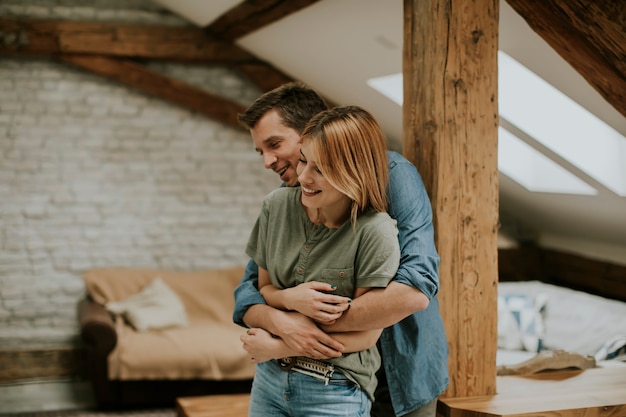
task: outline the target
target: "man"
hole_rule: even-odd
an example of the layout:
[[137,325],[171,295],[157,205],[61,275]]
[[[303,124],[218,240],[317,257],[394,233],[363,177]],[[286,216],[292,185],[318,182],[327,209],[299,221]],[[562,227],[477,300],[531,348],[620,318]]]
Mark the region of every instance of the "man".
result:
[[[262,328],[283,339],[286,344],[300,355],[321,360],[340,356],[344,347],[327,333],[385,328],[378,342],[383,364],[377,375],[379,382],[372,411],[373,417],[392,416],[423,417],[436,415],[436,400],[449,384],[447,365],[448,348],[437,299],[439,258],[434,243],[431,205],[422,181],[415,167],[399,154],[389,151],[389,184],[388,191],[389,213],[397,222],[401,252],[401,263],[395,278],[386,288],[372,290],[352,301],[349,308],[331,325],[319,327],[311,320],[297,312],[277,310],[267,305],[257,289],[257,266],[251,261],[247,264],[246,272],[235,292],[234,322],[242,326]],[[325,101],[313,90],[300,83],[288,83],[259,97],[239,118],[239,122],[249,129],[257,152],[262,156],[265,168],[274,170],[286,186],[298,186],[296,168],[300,155],[300,135],[306,124],[314,115],[327,108]]]

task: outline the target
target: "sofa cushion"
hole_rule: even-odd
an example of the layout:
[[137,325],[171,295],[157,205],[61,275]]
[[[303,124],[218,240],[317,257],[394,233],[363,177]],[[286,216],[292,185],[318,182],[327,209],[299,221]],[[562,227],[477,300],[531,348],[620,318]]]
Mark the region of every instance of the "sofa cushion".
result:
[[132,326],[139,331],[145,331],[151,329],[159,329],[180,326],[186,326],[188,321],[184,305],[176,293],[169,288],[160,277],[157,277],[139,292],[121,301],[108,301],[105,306],[108,311],[114,314],[122,315],[128,322]]
[[109,357],[109,378],[114,380],[177,379],[239,380],[253,378],[255,366],[250,360],[247,353],[243,348],[240,339],[245,330],[231,323],[219,323],[208,321],[197,321],[186,327],[172,328],[139,333],[120,319],[116,322],[120,341]]

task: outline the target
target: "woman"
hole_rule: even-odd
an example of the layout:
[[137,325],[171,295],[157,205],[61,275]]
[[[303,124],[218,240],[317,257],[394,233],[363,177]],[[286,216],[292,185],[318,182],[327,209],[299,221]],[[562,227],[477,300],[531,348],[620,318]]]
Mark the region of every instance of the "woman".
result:
[[[277,308],[296,311],[321,324],[331,324],[348,308],[350,299],[361,295],[375,287],[385,287],[396,273],[400,255],[395,222],[387,213],[386,191],[388,176],[386,140],[378,124],[368,112],[354,105],[323,111],[311,120],[302,134],[301,155],[297,170],[300,187],[287,187],[276,190],[266,197],[245,251],[259,266],[259,289],[268,304]],[[375,346],[382,329],[332,335],[345,345],[345,355],[322,362],[303,357],[295,357],[286,344],[262,329],[251,329],[242,339],[251,359],[258,363],[251,396],[250,416],[350,416],[369,415],[376,382],[375,373],[380,365],[380,358]]]

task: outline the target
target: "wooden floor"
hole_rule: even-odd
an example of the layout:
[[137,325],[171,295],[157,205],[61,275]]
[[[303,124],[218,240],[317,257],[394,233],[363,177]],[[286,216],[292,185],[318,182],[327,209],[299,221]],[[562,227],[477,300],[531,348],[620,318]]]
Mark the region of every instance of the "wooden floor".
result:
[[438,406],[438,414],[444,417],[517,417],[626,417],[626,368],[616,367],[614,368],[595,368],[582,371],[577,370],[569,371],[547,372],[523,376],[497,376],[497,395],[441,399]]
[[[596,368],[583,371],[569,371],[547,372],[523,376],[502,376],[497,378],[498,395],[458,398],[443,398],[439,401],[438,412],[439,417],[621,417],[626,417],[626,368],[616,367],[614,368]],[[250,394],[231,394],[181,398],[177,400],[177,417],[247,417]]]
[[230,394],[226,395],[217,395],[177,398],[177,417],[247,417],[249,408],[249,404],[250,394]]

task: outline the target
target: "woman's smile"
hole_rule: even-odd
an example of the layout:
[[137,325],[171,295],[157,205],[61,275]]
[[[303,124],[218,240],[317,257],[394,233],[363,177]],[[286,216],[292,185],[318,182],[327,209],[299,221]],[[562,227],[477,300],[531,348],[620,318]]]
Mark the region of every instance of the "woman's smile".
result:
[[321,192],[322,191],[318,190],[309,189],[303,186],[301,186],[302,191],[304,195],[308,196],[312,196],[317,194]]

